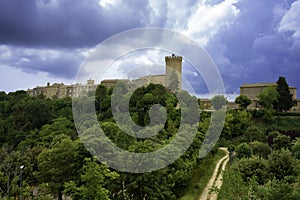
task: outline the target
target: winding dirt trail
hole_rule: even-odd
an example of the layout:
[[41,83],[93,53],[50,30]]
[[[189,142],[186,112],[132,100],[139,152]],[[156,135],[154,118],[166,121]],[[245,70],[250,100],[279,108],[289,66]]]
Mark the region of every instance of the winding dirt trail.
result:
[[[224,171],[227,164],[229,160],[229,157],[228,152],[226,148],[219,148],[222,150],[226,152],[226,156],[225,156],[219,160],[216,166],[212,176],[199,198],[199,200],[217,200],[218,194],[219,193],[213,192],[210,193],[210,189],[213,187],[220,189],[222,185],[222,179],[223,173],[219,173],[219,176],[218,173],[218,168],[219,170],[221,163],[222,165],[222,171]],[[217,176],[218,174],[218,178]]]

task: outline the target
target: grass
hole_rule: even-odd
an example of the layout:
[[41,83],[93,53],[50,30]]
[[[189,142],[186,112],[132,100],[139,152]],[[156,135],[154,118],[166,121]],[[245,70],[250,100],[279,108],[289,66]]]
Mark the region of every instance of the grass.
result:
[[218,161],[219,160],[227,154],[223,150],[219,150],[217,154],[214,157],[210,154],[204,159],[202,161],[198,166],[197,168],[193,170],[192,174],[192,178],[186,188],[185,188],[183,193],[186,194],[179,199],[181,200],[198,200],[199,197],[206,186],[212,175],[214,171],[216,165]]
[[300,130],[300,117],[275,117],[275,119],[273,125],[274,127],[278,127],[278,129],[285,130]]
[[247,185],[243,180],[239,173],[234,172],[230,167],[231,166],[228,166],[223,175],[223,183],[218,195],[218,200],[231,200],[246,199],[248,192],[249,189]]
[[243,135],[239,136],[238,136],[229,140],[225,140],[225,138],[222,142],[221,144],[220,142],[220,146],[222,146],[229,147],[227,146],[232,145],[236,146],[240,144],[241,143],[246,142],[249,140]]
[[274,116],[272,122],[266,124],[263,120],[259,119],[260,120],[256,119],[254,124],[265,129],[272,129],[284,131],[300,131],[300,117],[298,116]]

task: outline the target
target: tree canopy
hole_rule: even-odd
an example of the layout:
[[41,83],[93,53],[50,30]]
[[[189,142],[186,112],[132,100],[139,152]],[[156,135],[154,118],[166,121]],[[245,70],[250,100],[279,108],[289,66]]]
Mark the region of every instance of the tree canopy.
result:
[[228,101],[227,101],[226,97],[225,97],[222,95],[218,95],[214,96],[211,100],[212,105],[215,110],[219,110],[223,108],[223,107],[227,105]]
[[291,109],[291,108],[294,104],[291,92],[289,88],[289,86],[286,81],[286,78],[284,77],[279,77],[278,82],[277,80],[277,84],[276,91],[277,91],[279,95],[277,100],[278,101],[274,102],[274,108],[279,111],[287,111]]
[[275,88],[271,86],[272,87],[268,87],[265,89],[263,91],[260,95],[259,93],[258,100],[259,104],[265,109],[268,110],[273,109],[273,105],[278,101],[279,94]]
[[235,100],[235,103],[238,104],[240,109],[246,109],[251,103],[252,102],[247,96],[243,95],[239,95]]

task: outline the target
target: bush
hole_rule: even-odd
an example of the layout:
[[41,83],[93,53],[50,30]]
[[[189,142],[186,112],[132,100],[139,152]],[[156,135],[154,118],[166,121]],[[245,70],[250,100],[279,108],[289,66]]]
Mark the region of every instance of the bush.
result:
[[275,177],[280,180],[283,180],[285,176],[292,176],[296,174],[295,165],[296,167],[296,161],[294,157],[292,157],[292,153],[288,150],[282,149],[281,150],[277,150],[273,152],[274,153],[269,156],[270,164],[270,171],[273,175]]
[[247,158],[251,157],[251,150],[248,144],[246,143],[242,143],[236,147],[236,151],[238,159],[239,158]]
[[283,148],[284,149],[288,149],[290,150],[292,145],[290,137],[285,135],[279,135],[273,139],[273,147],[275,150],[279,150]]
[[261,142],[255,141],[250,144],[252,147],[254,155],[258,155],[261,158],[263,158],[267,159],[269,154],[271,153],[271,149],[268,144]]
[[258,157],[255,157],[250,159],[248,158],[243,158],[238,161],[233,167],[234,170],[241,174],[242,177],[244,181],[248,181],[253,178],[255,177],[256,179],[259,184],[263,184],[267,182],[269,179],[269,168],[268,163],[266,160],[257,158]]

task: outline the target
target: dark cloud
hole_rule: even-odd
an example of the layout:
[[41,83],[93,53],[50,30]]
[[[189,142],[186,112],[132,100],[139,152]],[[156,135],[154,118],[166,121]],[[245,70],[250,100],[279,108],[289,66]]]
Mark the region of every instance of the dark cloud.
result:
[[240,10],[240,15],[237,21],[228,29],[222,30],[208,45],[208,50],[220,69],[229,93],[237,91],[239,86],[244,83],[267,82],[276,82],[279,76],[285,76],[290,84],[300,88],[300,81],[299,77],[300,71],[300,58],[296,55],[300,55],[299,41],[293,38],[290,32],[283,33],[278,31],[278,26],[282,17],[275,12],[276,7],[282,9],[284,14],[290,7],[292,2],[275,0],[258,1],[244,0],[237,5]]
[[87,1],[77,0],[42,1],[34,0],[23,1],[15,0],[2,0],[0,3],[0,43],[13,45],[57,47],[82,47],[93,46],[110,36],[117,33],[132,28],[143,26],[145,16],[147,13],[145,2],[135,3],[128,1],[117,6],[104,8],[99,5],[98,1],[94,0],[85,0]]
[[[179,3],[162,1],[152,1],[153,5],[147,1],[128,0],[124,1],[118,0],[116,4],[109,4],[105,7],[100,6],[98,0],[0,0],[0,65],[14,67],[30,73],[45,72],[54,77],[73,78],[84,59],[84,50],[94,46],[113,35],[129,29],[147,26],[165,27],[179,30],[184,28],[188,22],[199,2],[195,0],[191,0]],[[295,0],[240,0],[236,5],[240,12],[234,24],[229,24],[211,38],[206,48],[219,68],[228,93],[238,93],[240,84],[249,83],[276,81],[279,76],[285,76],[290,84],[300,89],[300,38],[295,37],[298,26],[291,24],[284,26],[280,23],[285,15],[291,8]],[[187,67],[189,72],[185,74],[199,93],[207,92],[206,86],[200,74],[195,74],[191,67]],[[117,47],[110,46],[107,51],[102,53],[102,57],[109,57],[116,54],[111,50],[120,51]],[[205,2],[210,5],[217,5],[224,0],[214,0]],[[286,21],[298,17],[291,12]],[[149,40],[158,40],[159,36],[152,35]],[[134,40],[136,36],[132,35],[130,39]],[[197,34],[197,27],[194,28]]]
[[41,49],[23,48],[11,46],[7,46],[0,48],[0,58],[1,64],[14,67],[22,70],[29,73],[46,72],[51,76],[71,79],[75,77],[77,71],[84,57],[79,50],[64,50]]
[[0,54],[0,65],[15,67],[29,73],[46,72],[51,76],[55,77],[74,78],[80,65],[84,59],[81,48],[89,47],[93,47],[105,39],[121,31],[142,26],[148,12],[146,8],[147,2],[143,1],[136,2],[131,0],[127,1],[120,1],[122,4],[104,7],[100,7],[98,0],[87,0],[83,1],[79,0],[29,0],[25,1],[13,0],[0,0],[0,44],[2,56]]
[[30,61],[28,62],[21,62],[20,64],[23,70],[26,71],[33,73],[31,72],[37,71],[48,72],[50,76],[59,77],[70,79],[74,78],[77,72],[81,62],[83,56],[78,55],[78,57],[75,57],[76,53],[75,53],[71,55],[62,55],[58,58],[42,60],[37,56],[31,56]]

